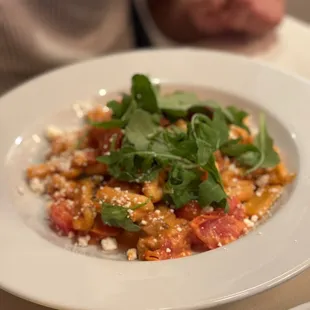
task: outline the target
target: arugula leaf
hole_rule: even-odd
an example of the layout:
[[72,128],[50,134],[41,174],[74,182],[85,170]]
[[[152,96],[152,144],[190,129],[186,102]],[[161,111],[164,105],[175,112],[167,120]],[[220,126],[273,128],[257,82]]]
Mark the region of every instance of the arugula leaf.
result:
[[176,92],[174,93],[169,95],[163,96],[159,96],[158,99],[158,103],[159,107],[167,116],[172,117],[175,119],[186,117],[189,109],[195,106],[201,106],[201,104],[199,100],[195,94],[194,93],[184,92]]
[[112,100],[107,103],[107,106],[112,110],[113,114],[113,118],[121,119],[131,104],[132,102],[132,98],[131,96],[127,94],[123,94],[122,100],[121,103],[115,100]]
[[212,121],[210,123],[211,127],[217,131],[219,140],[218,139],[217,149],[221,146],[228,141],[229,131],[229,129],[226,123],[224,115],[221,110],[217,109],[214,112]]
[[99,122],[94,122],[88,119],[88,123],[93,126],[99,128],[109,129],[116,128],[124,128],[127,124],[128,119],[129,119],[132,112],[132,109],[136,107],[135,106],[130,95],[124,94],[122,100],[122,102],[120,103],[114,100],[108,101],[107,106],[112,110],[113,114],[112,113],[113,118],[109,121]]
[[[204,141],[209,142],[212,147],[213,147],[214,151],[218,149],[221,145],[225,144],[228,140],[229,130],[225,120],[224,116],[221,111],[217,109],[214,112],[212,121],[209,117],[202,114],[195,114],[192,118],[191,122],[193,130],[195,137],[200,136]],[[198,131],[194,129],[198,124]]]
[[157,153],[162,153],[171,154],[182,158],[187,159],[192,162],[196,162],[196,158],[197,148],[195,141],[191,139],[189,139],[187,133],[172,125],[169,129],[162,130],[157,133],[151,140],[150,150],[151,150]]
[[101,214],[101,218],[104,224],[114,227],[119,227],[124,229],[127,231],[132,232],[136,232],[140,230],[140,227],[133,222],[130,218],[128,213],[128,209],[125,208],[121,206],[116,206],[106,203],[103,202],[102,205]]
[[276,166],[280,161],[279,155],[274,151],[273,146],[273,139],[270,137],[266,127],[265,116],[262,114],[260,117],[260,129],[258,134],[255,139],[253,144],[238,144],[239,140],[231,140],[221,147],[221,152],[229,156],[236,157],[237,161],[242,165],[250,167],[250,169],[246,173],[250,173],[260,168],[270,168]]
[[154,122],[152,115],[147,112],[140,109],[137,109],[132,115],[126,128],[125,131],[126,136],[129,142],[132,143],[137,151],[147,150],[150,142],[148,138],[157,131],[158,127]]
[[208,162],[211,155],[224,143],[228,140],[228,128],[226,123],[222,114],[219,110],[216,110],[214,114],[213,120],[202,114],[196,114],[192,117],[191,126],[192,133],[198,147],[197,158],[198,163],[202,166],[205,166]]
[[220,106],[215,102],[210,100],[206,101],[203,101],[198,98],[196,94],[189,92],[184,92],[178,91],[168,95],[162,96],[158,96],[158,103],[159,107],[167,117],[171,120],[176,120],[180,118],[185,118],[196,113],[207,114],[209,110],[207,109],[220,109]]
[[245,129],[246,131],[250,133],[250,131],[248,127],[244,124],[244,120],[248,115],[248,113],[242,110],[240,110],[233,106],[228,106],[227,108],[223,108],[222,110],[226,118],[229,123]]
[[241,155],[236,158],[239,163],[244,166],[251,167],[255,166],[258,162],[260,159],[260,155],[261,157],[259,150],[258,152],[248,151],[250,152],[245,152],[245,153]]
[[209,174],[207,180],[203,182],[199,185],[199,203],[202,207],[210,205],[212,202],[216,202],[226,207],[227,201],[226,203],[227,196],[221,185],[215,179],[212,174]]
[[114,119],[113,119],[109,121],[99,122],[94,122],[90,120],[88,120],[88,122],[90,125],[95,127],[98,128],[110,129],[115,128],[123,128],[126,124],[126,122],[122,120]]
[[181,165],[177,165],[172,168],[169,174],[169,178],[165,185],[165,194],[168,194],[171,201],[175,206],[175,208],[179,208],[183,206],[190,201],[198,199],[198,191],[199,185],[201,181],[200,179],[202,174],[202,172],[198,170],[185,170]]
[[97,158],[97,162],[105,163],[108,167],[109,174],[115,178],[124,181],[131,182],[135,182],[139,183],[153,180],[157,175],[161,167],[159,163],[155,159],[154,161],[154,156],[149,155],[148,153],[139,155],[139,151],[138,153],[133,146],[125,146],[119,150],[111,152],[110,156],[102,156]]
[[251,167],[255,166],[259,160],[260,156],[260,151],[255,145],[251,144],[243,144],[239,143],[240,139],[236,139],[238,140],[231,140],[221,147],[221,151],[222,153],[231,157],[235,157],[236,159],[241,165]]
[[254,145],[252,144],[243,144],[239,143],[240,141],[240,139],[235,139],[237,140],[231,140],[229,141],[221,147],[221,152],[226,155],[233,157],[238,157],[245,154],[249,152],[260,153],[259,149]]
[[176,162],[183,166],[184,169],[191,169],[198,168],[197,164],[187,159],[169,152],[155,152],[151,150],[143,151],[137,151],[134,147],[129,145],[130,146],[124,146],[119,150],[113,152],[108,156],[102,156],[97,158],[97,161],[107,164],[109,173],[111,175],[117,179],[130,182],[136,182],[138,183],[152,180],[156,177],[158,172],[164,167],[172,165]]
[[254,141],[254,145],[260,150],[260,155],[259,159],[253,167],[246,172],[250,173],[254,171],[259,168],[270,168],[276,166],[280,161],[279,155],[275,151],[273,147],[273,139],[270,137],[266,127],[266,125],[265,117],[262,113],[260,116],[259,128],[259,132]]
[[107,103],[107,107],[111,109],[113,113],[112,114],[114,118],[120,119],[126,110],[126,107],[123,106],[123,104],[115,100],[112,100]]
[[138,105],[138,107],[146,111],[151,113],[155,113],[160,112],[158,106],[157,101],[156,92],[152,84],[148,78],[147,76],[141,74],[137,74],[132,77],[132,82],[131,93],[133,98],[134,98]]
[[207,164],[210,157],[213,153],[214,152],[211,146],[206,142],[200,139],[197,139],[196,142],[198,148],[197,157],[197,161],[199,165],[203,167],[204,166]]
[[221,176],[216,166],[215,156],[212,154],[209,159],[208,164],[203,167],[207,172],[208,170],[208,175],[212,175],[214,180],[219,184],[220,184],[223,189],[223,186]]

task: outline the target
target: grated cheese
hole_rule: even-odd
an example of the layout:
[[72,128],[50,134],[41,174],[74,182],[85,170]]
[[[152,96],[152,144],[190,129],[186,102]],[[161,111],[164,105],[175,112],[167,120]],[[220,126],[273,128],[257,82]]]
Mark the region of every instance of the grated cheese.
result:
[[257,222],[259,218],[258,217],[257,215],[253,215],[251,218],[251,221],[255,223]]
[[78,101],[73,104],[73,109],[75,112],[78,118],[83,118],[87,112],[91,110],[93,107],[93,103],[90,101]]
[[212,213],[214,210],[214,208],[210,206],[206,206],[208,207],[203,208],[203,212],[208,213]]
[[72,156],[72,154],[67,153],[63,153],[58,156],[52,156],[50,160],[51,163],[56,166],[56,168],[60,171],[65,172],[69,170],[70,170],[71,166]]
[[261,197],[263,193],[264,192],[260,189],[256,191],[256,196]]
[[64,134],[63,130],[62,130],[59,128],[53,125],[49,125],[46,129],[46,138],[50,141],[54,140],[54,139],[63,135]]
[[260,187],[266,187],[264,186],[268,185],[270,178],[271,177],[267,174],[265,174],[261,176],[256,180],[256,185]]
[[108,237],[101,240],[101,245],[104,251],[112,251],[117,249],[118,247],[118,245],[116,239],[111,237]]
[[89,235],[85,235],[87,236],[80,236],[78,237],[78,241],[77,243],[79,247],[87,247],[88,245],[88,243],[90,240],[91,239]]
[[129,261],[133,261],[137,259],[137,250],[134,248],[132,248],[128,250],[126,254],[127,254],[127,258]]
[[71,230],[68,235],[69,240],[70,239],[73,239],[75,235]]
[[45,184],[44,180],[42,180],[36,177],[31,179],[29,184],[32,191],[38,194],[43,194],[45,191]]
[[253,228],[255,224],[254,223],[254,222],[247,218],[246,219],[245,217],[244,222],[248,228]]
[[269,191],[271,193],[279,193],[281,190],[278,188],[272,187],[274,188],[270,188]]

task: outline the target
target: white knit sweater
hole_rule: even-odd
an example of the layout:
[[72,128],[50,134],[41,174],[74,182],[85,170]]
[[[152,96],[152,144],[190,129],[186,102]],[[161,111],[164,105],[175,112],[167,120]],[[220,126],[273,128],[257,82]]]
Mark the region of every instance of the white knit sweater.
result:
[[133,46],[133,38],[129,12],[129,1],[123,0],[0,0],[0,93],[27,79],[48,69],[111,52],[128,49]]

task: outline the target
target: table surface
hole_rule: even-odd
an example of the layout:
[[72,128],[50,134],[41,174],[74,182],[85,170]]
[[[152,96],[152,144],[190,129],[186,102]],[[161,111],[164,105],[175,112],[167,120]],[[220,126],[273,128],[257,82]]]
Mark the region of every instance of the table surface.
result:
[[[310,47],[310,29],[308,25],[289,17],[287,17],[276,33],[264,39],[240,44],[239,42],[224,42],[220,41],[204,43],[203,45],[208,48],[214,48],[228,50],[232,52],[244,54],[261,61],[267,62],[282,70],[296,73],[310,79],[310,54],[307,48]],[[281,285],[261,294],[227,305],[214,308],[214,310],[238,310],[242,309],[249,310],[285,310],[303,303],[310,301],[310,268],[307,271]],[[5,292],[0,289],[0,310],[49,310],[49,308],[36,305],[18,298]]]

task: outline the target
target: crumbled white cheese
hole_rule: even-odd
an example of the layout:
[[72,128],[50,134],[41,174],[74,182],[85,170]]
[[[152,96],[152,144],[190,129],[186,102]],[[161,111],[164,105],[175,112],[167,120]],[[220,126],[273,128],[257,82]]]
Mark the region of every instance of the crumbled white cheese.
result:
[[78,237],[78,246],[83,247],[87,247],[90,240],[91,239],[89,235],[85,235],[87,236],[82,236]]
[[132,248],[128,250],[127,253],[127,258],[129,261],[133,261],[137,259],[137,250],[134,248]]
[[206,206],[208,207],[203,208],[203,212],[208,213],[212,213],[214,210],[214,208],[210,206]]
[[78,118],[83,118],[87,112],[91,110],[92,109],[94,105],[93,102],[89,101],[79,101],[73,104],[73,108]]
[[261,197],[263,193],[263,190],[259,189],[256,191],[256,196]]
[[41,142],[41,138],[36,134],[34,134],[33,133],[32,138],[35,143],[40,143]]
[[140,224],[143,225],[147,225],[147,221],[143,220],[142,220]]
[[218,242],[218,247],[222,247],[222,243],[220,242]]
[[46,129],[46,135],[47,139],[51,141],[52,140],[53,140],[58,137],[63,135],[64,131],[59,128],[53,125],[49,125]]
[[169,248],[167,248],[166,251],[167,253],[171,253],[171,249]]
[[269,191],[271,193],[279,193],[282,191],[278,188],[272,187],[274,188],[270,188]]
[[35,177],[30,180],[29,184],[32,191],[38,194],[43,194],[45,190],[45,184],[44,180],[42,180],[38,178]]
[[254,222],[247,218],[246,219],[245,217],[244,222],[248,228],[253,228],[255,224]]
[[104,111],[102,112],[109,112],[110,110],[110,108],[106,106],[103,106],[102,110]]
[[73,239],[75,235],[71,230],[68,235],[69,240],[70,239]]
[[70,170],[72,161],[72,156],[69,154],[64,153],[59,156],[52,156],[50,160],[51,163],[56,166],[59,171],[65,172]]
[[255,223],[257,222],[259,218],[258,217],[257,215],[253,215],[251,218],[251,221]]
[[228,170],[233,172],[237,174],[238,172],[239,174],[239,171],[235,164],[233,163],[229,165]]
[[233,130],[230,130],[229,133],[229,139],[237,139],[238,137]]
[[265,174],[261,176],[256,180],[256,185],[260,187],[266,187],[264,186],[268,185],[270,178],[271,177],[267,174]]
[[108,237],[101,240],[101,245],[104,251],[110,251],[115,250],[119,247],[118,246],[116,239],[111,237]]

